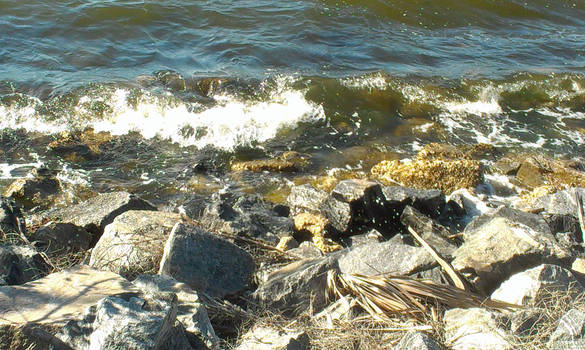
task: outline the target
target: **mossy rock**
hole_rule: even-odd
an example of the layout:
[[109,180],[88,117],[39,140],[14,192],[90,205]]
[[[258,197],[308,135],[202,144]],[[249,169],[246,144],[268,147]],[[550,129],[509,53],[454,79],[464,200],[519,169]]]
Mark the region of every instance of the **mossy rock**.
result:
[[310,164],[310,156],[296,152],[290,151],[272,159],[266,159],[234,162],[231,167],[231,171],[244,171],[261,172],[265,171],[272,172],[295,172],[300,171]]

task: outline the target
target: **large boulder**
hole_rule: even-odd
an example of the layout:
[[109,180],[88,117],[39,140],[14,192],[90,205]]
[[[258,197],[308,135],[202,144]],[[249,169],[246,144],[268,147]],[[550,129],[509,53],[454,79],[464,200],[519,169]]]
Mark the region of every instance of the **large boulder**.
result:
[[219,349],[219,341],[212,326],[206,309],[197,293],[184,283],[179,282],[170,276],[156,275],[139,275],[132,283],[137,286],[140,290],[149,294],[169,293],[173,293],[177,295],[177,320],[184,326],[187,337],[193,348],[198,348],[202,342],[208,349]]
[[281,236],[290,236],[294,232],[292,220],[287,217],[278,216],[277,212],[273,210],[272,206],[265,202],[259,196],[246,194],[229,189],[217,192],[211,196],[210,203],[205,209],[202,216],[199,220],[201,226],[211,232],[218,232],[233,235],[238,235],[261,239],[270,243],[277,244]]
[[101,299],[108,296],[125,295],[137,295],[139,289],[120,276],[109,271],[99,271],[84,265],[80,265],[73,268],[58,272],[20,286],[6,286],[0,287],[0,325],[23,325],[30,322],[40,324],[61,325],[72,319],[76,319],[88,307],[94,305]]
[[0,285],[16,285],[25,283],[41,277],[47,274],[52,269],[34,248],[27,246],[0,246]]
[[433,257],[424,248],[408,245],[402,242],[399,236],[394,236],[396,237],[386,242],[364,244],[353,247],[346,254],[339,258],[339,268],[342,273],[347,273],[367,275],[375,275],[385,273],[397,275],[408,275],[418,271],[425,270],[431,267],[436,263]]
[[240,292],[246,287],[251,278],[254,271],[254,261],[250,254],[232,243],[219,237],[194,226],[190,226],[179,223],[173,229],[164,247],[164,253],[160,263],[159,273],[172,276],[179,281],[183,282],[199,292],[204,292],[212,296],[220,298]]
[[[99,300],[97,304],[86,309],[82,317],[78,320],[69,321],[56,336],[74,349],[85,350],[131,349],[138,350],[157,350],[169,349],[169,345],[174,341],[176,336],[173,331],[175,324],[177,308],[177,299],[175,294],[167,293],[151,297],[142,295],[138,297],[131,296],[127,298],[110,296]],[[183,342],[182,350],[190,350],[189,342]]]
[[537,304],[544,299],[559,292],[566,293],[577,293],[585,291],[583,287],[573,275],[570,271],[559,266],[548,264],[547,263],[516,274],[512,276],[507,280],[492,294],[491,298],[518,305],[533,305]]
[[320,310],[325,307],[326,302],[325,293],[327,285],[327,272],[332,269],[337,269],[337,257],[335,252],[334,254],[321,258],[303,260],[289,264],[276,271],[272,272],[253,294],[253,296],[261,306],[268,309],[280,311],[287,315],[296,315],[307,310],[312,313]]
[[35,242],[35,246],[50,255],[62,255],[85,251],[91,248],[92,234],[82,227],[69,223],[62,223],[50,222],[37,229],[31,237],[30,240]]
[[131,279],[142,273],[156,273],[163,254],[163,249],[174,225],[184,220],[180,214],[156,211],[132,210],[123,213],[115,218],[112,223],[106,226],[104,233],[92,251],[90,265],[96,268],[115,272],[127,278]]
[[33,217],[33,221],[53,221],[63,223],[70,223],[82,227],[94,235],[94,244],[99,238],[108,224],[110,224],[118,215],[130,210],[157,210],[155,206],[139,197],[126,192],[110,192],[112,193],[100,194],[76,205],[66,207],[47,211]]
[[446,343],[451,349],[458,350],[471,350],[514,349],[512,336],[505,326],[507,322],[506,318],[496,312],[481,308],[459,309],[460,308],[452,309],[446,311],[443,318],[445,331]]
[[489,294],[502,282],[513,274],[544,263],[558,263],[563,266],[567,264],[571,256],[569,252],[558,244],[545,221],[537,215],[503,207],[495,212],[478,217],[468,225],[464,232],[464,243],[455,251],[452,266],[471,281],[478,290]]

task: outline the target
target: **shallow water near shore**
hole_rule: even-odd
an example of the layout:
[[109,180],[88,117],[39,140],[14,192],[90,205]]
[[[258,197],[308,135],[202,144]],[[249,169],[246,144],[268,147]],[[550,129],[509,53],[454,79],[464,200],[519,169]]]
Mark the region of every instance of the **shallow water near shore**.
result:
[[[39,2],[5,1],[0,4],[0,187],[3,191],[15,179],[44,164],[60,172],[62,182],[85,189],[71,193],[70,201],[77,201],[92,193],[124,188],[164,205],[180,204],[191,192],[211,193],[230,184],[282,200],[282,189],[309,176],[368,171],[378,160],[410,158],[424,145],[435,142],[457,145],[487,143],[508,151],[545,153],[560,158],[578,158],[584,153],[585,127],[584,29],[585,1],[488,2],[484,1],[395,2],[379,1],[210,2],[176,1]],[[297,174],[235,174],[228,170],[233,161],[272,158],[290,150],[310,155],[310,165]],[[90,145],[84,153],[54,144],[69,137]]]

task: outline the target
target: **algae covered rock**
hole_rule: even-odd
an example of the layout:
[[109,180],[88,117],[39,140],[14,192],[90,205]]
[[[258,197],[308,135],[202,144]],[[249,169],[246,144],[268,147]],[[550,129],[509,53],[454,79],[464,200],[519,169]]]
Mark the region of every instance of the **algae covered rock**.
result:
[[47,208],[55,203],[62,191],[61,182],[56,176],[58,172],[45,167],[34,169],[31,173],[32,177],[28,178],[23,178],[15,180],[4,192],[4,196],[14,199],[27,210],[37,207],[43,208]]
[[397,182],[403,185],[420,189],[439,189],[448,194],[460,188],[473,188],[481,183],[483,179],[483,169],[479,161],[473,160],[428,160],[419,159],[405,162],[394,161],[383,161],[374,166],[370,171],[373,177],[389,185],[395,185]]
[[255,172],[269,171],[270,172],[294,172],[299,171],[306,167],[310,162],[310,157],[309,155],[291,151],[288,151],[277,157],[272,159],[255,160],[247,161],[234,162],[230,168],[234,171],[243,171],[243,170]]

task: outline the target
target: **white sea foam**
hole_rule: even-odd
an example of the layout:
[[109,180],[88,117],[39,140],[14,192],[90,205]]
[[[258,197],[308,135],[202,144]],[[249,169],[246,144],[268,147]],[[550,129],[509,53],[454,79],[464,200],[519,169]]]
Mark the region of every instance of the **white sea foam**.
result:
[[[96,97],[82,96],[74,109],[73,116],[63,116],[58,121],[38,114],[36,106],[42,102],[38,101],[25,107],[8,107],[0,106],[0,127],[13,129],[24,128],[29,131],[33,131],[52,134],[70,129],[92,127],[96,132],[105,131],[117,136],[136,131],[146,138],[158,137],[170,140],[183,146],[196,146],[201,148],[207,146],[228,150],[241,146],[251,145],[264,142],[275,137],[282,128],[294,127],[301,122],[311,122],[324,119],[325,115],[322,107],[306,100],[302,92],[279,86],[267,101],[246,101],[227,94],[214,96],[216,103],[213,107],[205,108],[196,103],[190,103],[174,100],[168,96],[154,96],[147,92],[143,92],[135,104],[128,104],[129,89],[118,89],[109,94]],[[92,102],[104,102],[108,108],[102,119],[95,117],[91,110]]]
[[466,113],[478,115],[487,114],[497,114],[502,113],[502,109],[497,100],[495,99],[485,101],[481,100],[472,102],[467,101],[465,102],[449,102],[444,105],[447,110],[452,113]]

